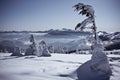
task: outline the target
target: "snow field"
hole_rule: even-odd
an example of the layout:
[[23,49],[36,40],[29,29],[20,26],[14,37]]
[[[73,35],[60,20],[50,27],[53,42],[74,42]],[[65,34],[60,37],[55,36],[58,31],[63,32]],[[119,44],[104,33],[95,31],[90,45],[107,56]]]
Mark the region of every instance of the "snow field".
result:
[[[58,75],[64,74],[68,74],[68,75],[73,72],[82,64],[87,61],[91,59],[91,55],[87,55],[83,54],[82,55],[78,54],[52,54],[52,56],[50,57],[42,57],[30,56],[18,57],[14,57],[8,56],[12,53],[0,53],[0,80],[76,80],[70,77],[62,77]],[[120,60],[114,60],[111,62],[110,63],[112,66],[113,75],[111,76],[111,80],[120,80],[119,73],[120,75]],[[119,57],[120,59],[120,55],[108,55],[108,57]]]

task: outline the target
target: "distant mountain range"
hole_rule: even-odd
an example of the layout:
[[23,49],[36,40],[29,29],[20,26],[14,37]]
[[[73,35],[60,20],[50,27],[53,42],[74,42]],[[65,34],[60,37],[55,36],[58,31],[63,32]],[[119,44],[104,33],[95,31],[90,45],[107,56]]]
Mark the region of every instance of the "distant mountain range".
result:
[[107,40],[112,41],[116,41],[120,40],[120,32],[118,32],[108,33],[103,31],[99,31],[98,34],[99,38],[103,41],[109,41]]
[[100,39],[104,42],[106,50],[120,49],[120,32],[106,33],[108,32],[101,31],[97,33],[99,34],[98,35]]
[[[51,29],[46,31],[1,31],[0,34],[0,42],[4,41],[5,40],[9,40],[14,42],[14,40],[16,41],[20,41],[24,43],[22,44],[29,45],[29,38],[31,34],[33,34],[36,41],[39,42],[42,40],[44,40],[48,45],[49,46],[54,46],[54,47],[57,53],[58,52],[62,52],[57,50],[62,48],[65,49],[66,49],[66,47],[69,52],[72,51],[76,51],[76,48],[83,49],[90,49],[90,46],[87,46],[86,42],[87,40],[87,36],[92,35],[92,33],[91,32],[77,31],[69,29],[64,28],[61,30],[55,30]],[[101,31],[97,32],[97,33],[100,39],[104,44],[104,45],[107,50],[120,49],[120,32],[108,33],[104,31]]]
[[[53,30],[55,29],[52,29],[44,31],[0,31],[0,33],[43,33],[56,34],[63,34],[63,35],[67,33],[79,33],[84,31],[77,31],[70,29],[62,28],[64,29],[58,30],[60,29]],[[85,33],[89,33],[91,32],[87,32]]]

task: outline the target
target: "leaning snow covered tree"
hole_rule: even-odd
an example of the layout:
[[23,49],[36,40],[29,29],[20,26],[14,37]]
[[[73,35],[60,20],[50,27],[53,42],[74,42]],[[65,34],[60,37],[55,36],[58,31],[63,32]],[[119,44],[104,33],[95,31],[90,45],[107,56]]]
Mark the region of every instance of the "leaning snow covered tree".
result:
[[[74,10],[79,12],[79,14],[85,15],[87,18],[83,21],[82,22],[77,24],[75,28],[75,30],[79,30],[78,29],[82,31],[86,28],[88,29],[92,29],[94,35],[95,41],[97,41],[97,37],[96,28],[95,19],[94,10],[92,6],[83,4],[84,3],[79,3],[77,4],[73,6],[73,7],[76,9]],[[92,26],[87,27],[87,25],[90,25],[88,24],[92,24]]]
[[[85,15],[87,18],[83,21],[82,22],[77,24],[75,28],[76,31],[78,29],[82,31],[83,30],[86,28],[88,29],[88,28],[92,30],[94,37],[93,41],[91,42],[93,42],[91,47],[92,51],[91,54],[92,52],[92,56],[91,60],[90,60],[86,62],[77,69],[77,72],[78,80],[109,80],[111,74],[112,74],[109,64],[107,57],[104,51],[104,47],[98,42],[97,32],[96,30],[95,17],[94,12],[95,12],[92,6],[90,5],[86,5],[82,3],[79,3],[73,6],[76,9],[74,10],[79,12],[79,14]],[[90,24],[92,24],[92,26],[88,26],[88,27],[86,26]]]

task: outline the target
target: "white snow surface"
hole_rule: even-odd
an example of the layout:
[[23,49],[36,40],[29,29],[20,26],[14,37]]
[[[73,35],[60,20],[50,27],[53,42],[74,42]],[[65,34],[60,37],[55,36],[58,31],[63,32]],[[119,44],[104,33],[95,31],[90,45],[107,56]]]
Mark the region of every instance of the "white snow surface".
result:
[[[50,54],[53,56],[49,57],[43,57],[29,56],[19,57],[11,56],[10,57],[11,53],[0,53],[0,80],[76,80],[70,77],[62,77],[58,75],[64,74],[68,74],[72,73],[82,64],[87,61],[91,59],[91,55],[79,54]],[[120,75],[119,77],[120,71],[120,60],[115,60],[109,63],[113,66],[112,67],[113,75],[111,76],[111,80],[120,80]],[[108,55],[110,57],[117,58],[119,57],[120,59],[120,55]]]

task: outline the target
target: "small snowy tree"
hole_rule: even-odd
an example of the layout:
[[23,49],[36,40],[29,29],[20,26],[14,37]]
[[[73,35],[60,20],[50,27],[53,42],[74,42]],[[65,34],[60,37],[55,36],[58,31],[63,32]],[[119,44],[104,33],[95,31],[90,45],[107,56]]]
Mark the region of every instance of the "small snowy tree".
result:
[[35,42],[34,37],[33,35],[30,35],[30,39],[29,37],[31,43],[27,49],[26,50],[25,55],[36,55],[36,46]]
[[11,57],[12,56],[23,56],[20,51],[19,47],[15,47],[13,52],[12,53]]
[[39,44],[38,49],[39,49],[39,53],[38,56],[51,56],[47,46],[45,42],[45,41],[42,40]]
[[54,53],[54,45],[53,47],[52,45],[48,47],[48,49],[50,53]]

